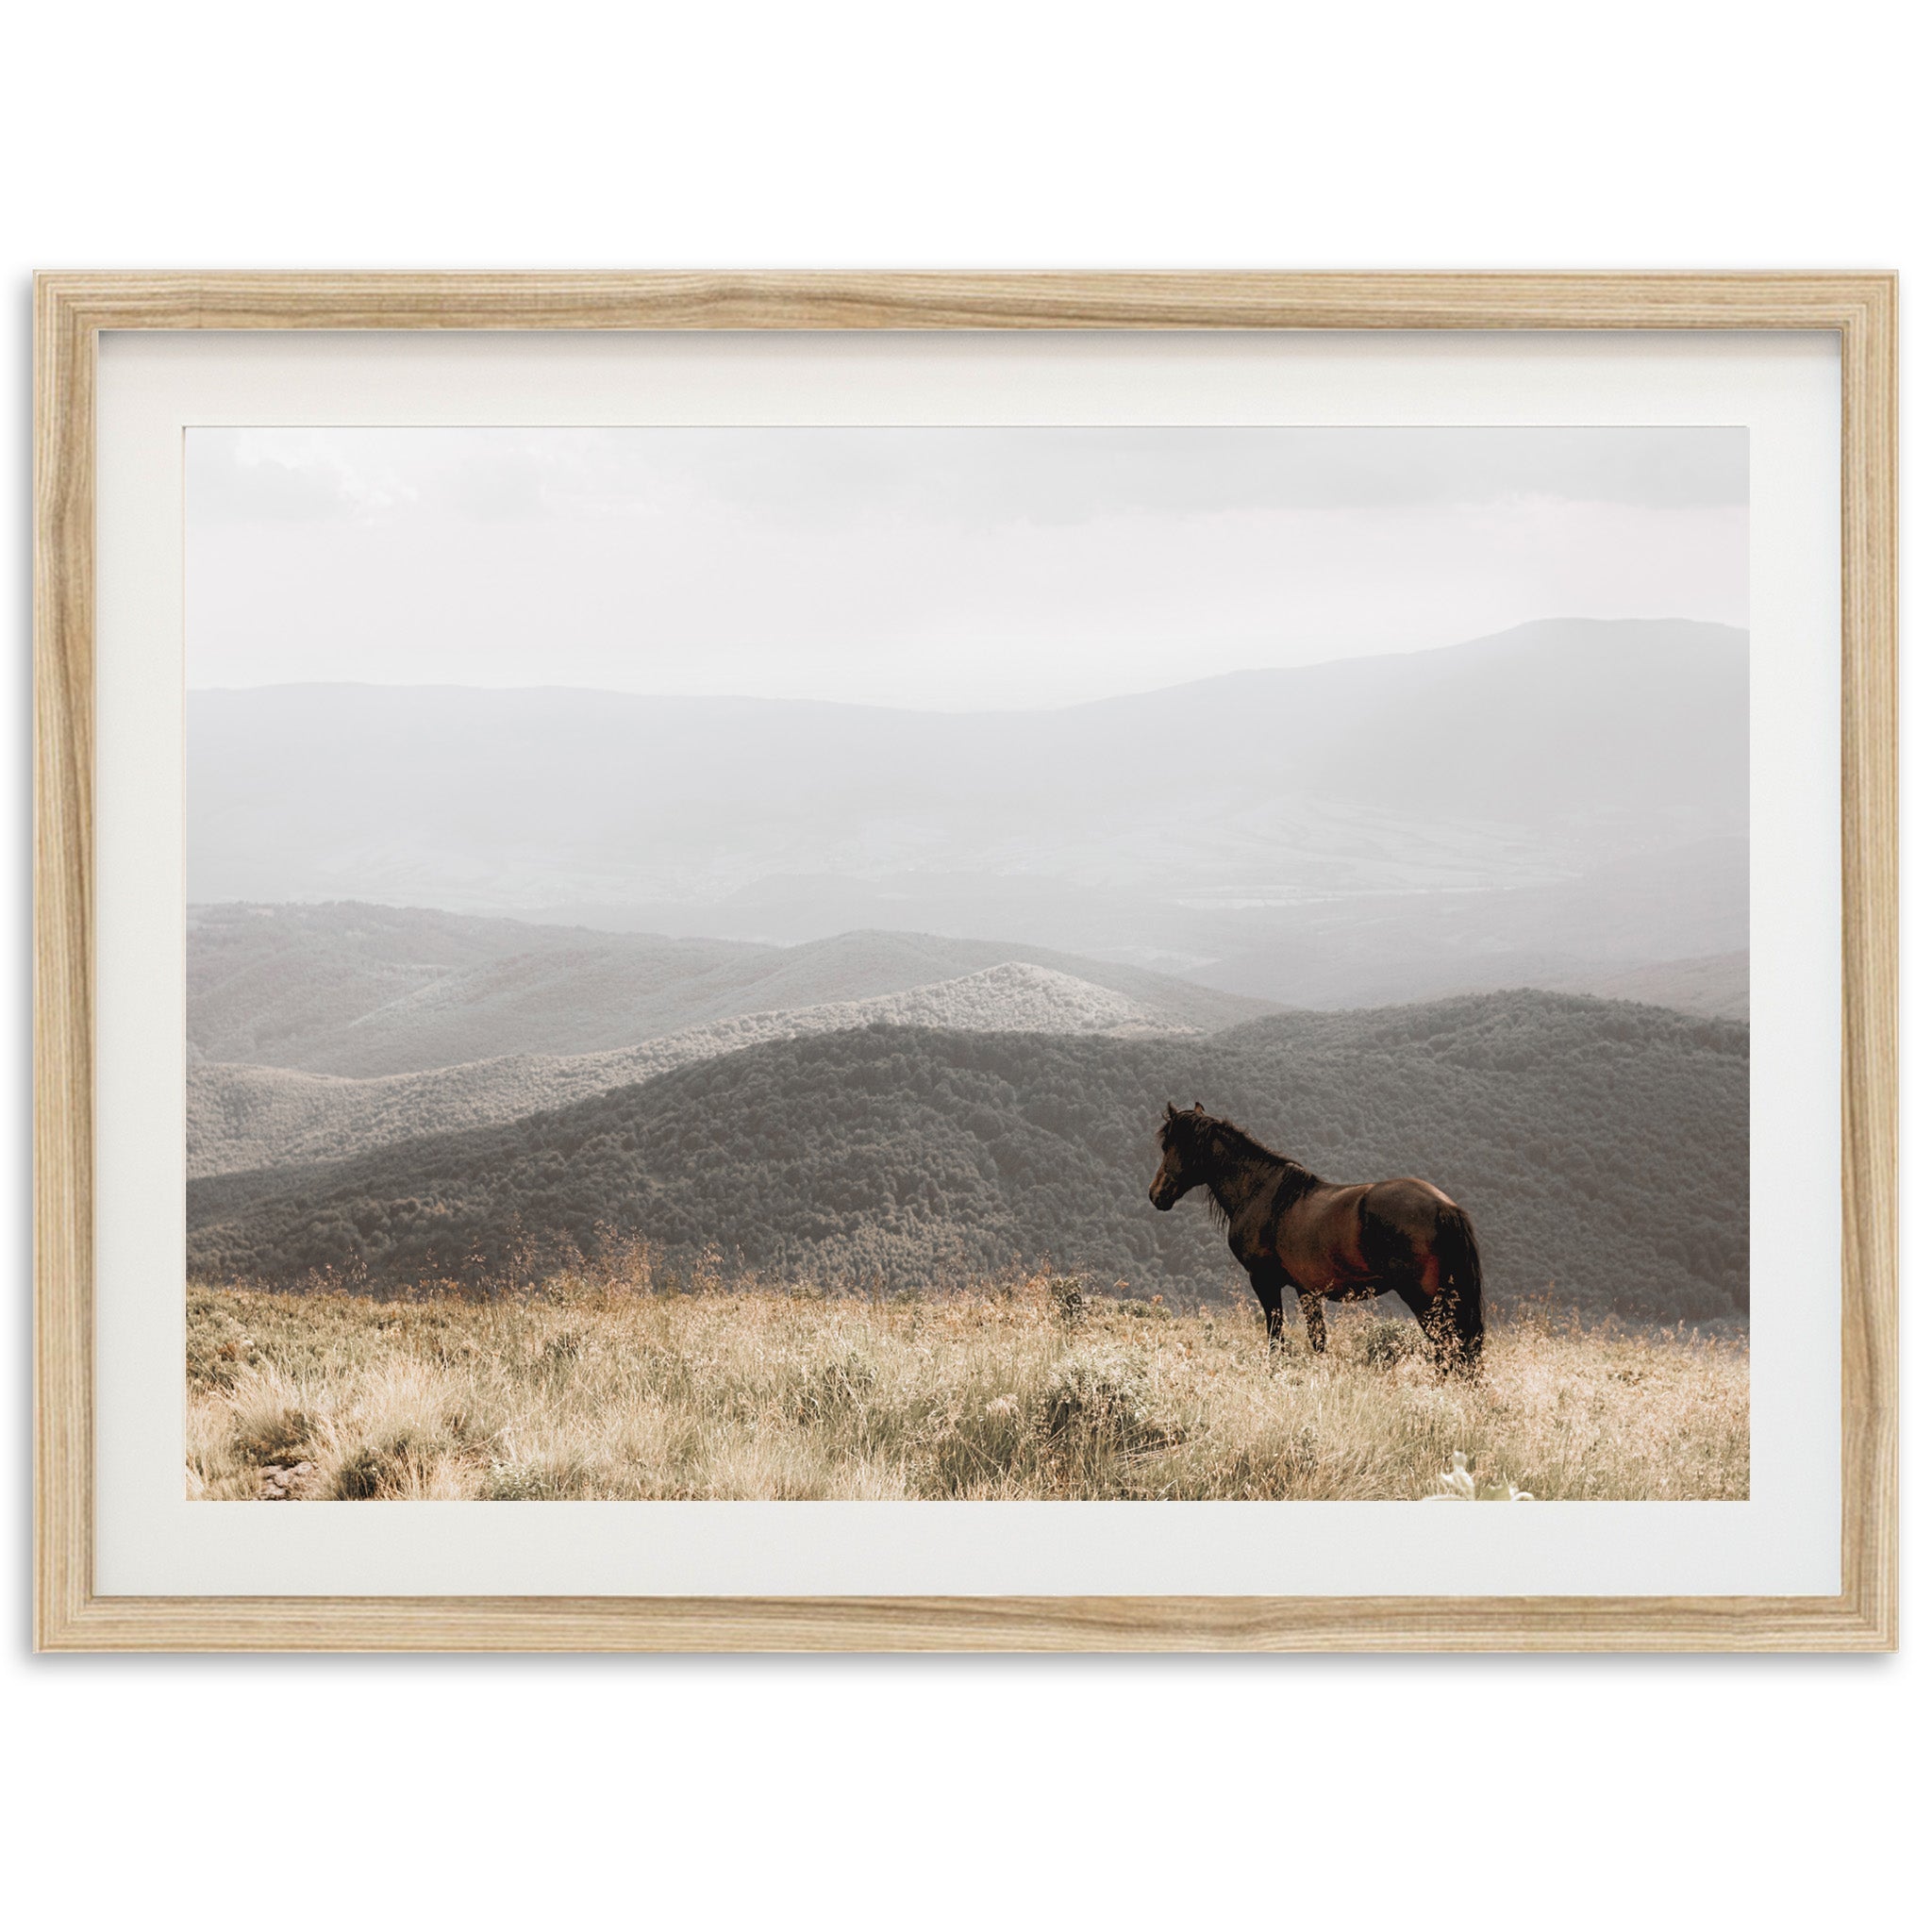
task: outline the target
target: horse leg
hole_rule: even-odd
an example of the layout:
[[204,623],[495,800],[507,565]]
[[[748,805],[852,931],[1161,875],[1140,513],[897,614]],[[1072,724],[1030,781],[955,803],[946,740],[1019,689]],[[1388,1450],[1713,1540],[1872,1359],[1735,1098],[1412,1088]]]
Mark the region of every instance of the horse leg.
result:
[[1439,1374],[1447,1375],[1450,1366],[1450,1338],[1439,1300],[1428,1293],[1418,1284],[1400,1284],[1393,1291],[1414,1315],[1433,1351]]
[[1431,1278],[1441,1284],[1441,1324],[1445,1363],[1451,1370],[1471,1375],[1479,1374],[1485,1331],[1480,1258],[1470,1219],[1459,1209],[1453,1208],[1438,1217],[1435,1249],[1430,1257]]
[[1257,1267],[1248,1277],[1254,1284],[1254,1297],[1261,1306],[1261,1314],[1267,1323],[1267,1347],[1272,1355],[1286,1344],[1281,1338],[1281,1273],[1267,1267]]
[[1326,1338],[1325,1318],[1320,1293],[1298,1290],[1298,1298],[1312,1351],[1318,1355],[1325,1353]]
[[1279,1350],[1285,1346],[1283,1327],[1283,1290],[1287,1277],[1277,1265],[1258,1264],[1250,1270],[1251,1282],[1264,1314],[1270,1352]]

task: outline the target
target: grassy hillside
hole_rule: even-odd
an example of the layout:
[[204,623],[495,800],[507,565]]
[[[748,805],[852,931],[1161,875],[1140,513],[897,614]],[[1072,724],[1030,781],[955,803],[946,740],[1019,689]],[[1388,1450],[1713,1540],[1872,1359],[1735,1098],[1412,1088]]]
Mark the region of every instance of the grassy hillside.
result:
[[1271,1360],[1253,1314],[1084,1300],[1053,1278],[991,1286],[936,1301],[880,1303],[794,1294],[664,1295],[635,1270],[620,1279],[558,1278],[534,1294],[479,1304],[448,1297],[405,1304],[194,1288],[189,1295],[188,1461],[191,1494],[213,1499],[1026,1498],[1406,1500],[1437,1494],[1458,1452],[1480,1486],[1513,1484],[1547,1500],[1740,1498],[1749,1490],[1748,1357],[1741,1344],[1522,1324],[1494,1334],[1480,1382],[1440,1383],[1422,1357],[1412,1325],[1345,1314],[1320,1359],[1298,1341]]
[[318,906],[221,906],[192,908],[189,934],[189,1039],[195,1058],[372,1078],[523,1053],[569,1056],[623,1049],[687,1028],[752,1014],[885,996],[1017,960],[1065,974],[1147,1008],[1162,1024],[1213,1030],[1271,1010],[1269,1002],[1123,966],[1022,945],[893,932],[856,931],[796,947],[591,930],[348,903]]
[[514,1055],[418,1073],[356,1080],[277,1068],[203,1063],[190,1067],[188,1078],[188,1172],[196,1176],[349,1156],[395,1140],[504,1122],[573,1102],[764,1041],[878,1024],[928,1024],[980,1031],[1138,1034],[1172,1031],[1158,1013],[1127,996],[1042,967],[1008,962],[962,977],[900,992],[711,1022],[615,1052],[567,1057]]
[[1520,991],[1363,1013],[1282,1015],[1202,1039],[1125,1041],[882,1027],[767,1044],[496,1128],[403,1142],[341,1164],[190,1184],[190,1270],[211,1279],[295,1280],[316,1270],[398,1285],[440,1277],[524,1276],[625,1236],[654,1242],[672,1268],[690,1272],[713,1251],[728,1272],[922,1291],[1033,1262],[1190,1301],[1245,1288],[1198,1201],[1160,1216],[1145,1199],[1161,1103],[1197,1098],[1336,1180],[1420,1173],[1448,1189],[1475,1218],[1492,1297],[1502,1304],[1542,1292],[1581,1310],[1670,1320],[1740,1316],[1747,1308],[1748,1034],[1741,1025],[1582,998]]

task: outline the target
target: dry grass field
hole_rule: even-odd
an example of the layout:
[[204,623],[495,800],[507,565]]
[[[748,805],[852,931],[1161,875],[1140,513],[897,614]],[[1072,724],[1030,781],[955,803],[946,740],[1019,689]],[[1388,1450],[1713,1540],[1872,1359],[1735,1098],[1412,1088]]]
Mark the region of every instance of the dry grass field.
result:
[[450,1291],[403,1301],[194,1287],[189,1291],[188,1486],[209,1499],[1416,1499],[1437,1494],[1459,1454],[1479,1493],[1517,1488],[1541,1499],[1724,1499],[1749,1494],[1748,1350],[1740,1341],[1585,1329],[1541,1318],[1494,1328],[1479,1380],[1441,1382],[1423,1356],[1414,1324],[1345,1309],[1331,1321],[1329,1354],[1316,1358],[1301,1337],[1271,1362],[1253,1308],[1199,1308],[1191,1313],[1083,1295],[1074,1282],[1043,1276],[937,1299],[872,1301],[770,1291],[666,1293],[608,1277],[556,1279],[519,1295],[475,1301]]

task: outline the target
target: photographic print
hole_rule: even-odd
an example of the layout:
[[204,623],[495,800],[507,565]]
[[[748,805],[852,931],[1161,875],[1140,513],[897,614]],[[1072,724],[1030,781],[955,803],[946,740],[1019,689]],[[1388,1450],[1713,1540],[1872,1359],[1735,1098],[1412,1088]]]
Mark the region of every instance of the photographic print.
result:
[[1749,447],[1741,428],[289,428],[187,431],[187,1487],[214,1500],[1709,1500],[1749,1495]]

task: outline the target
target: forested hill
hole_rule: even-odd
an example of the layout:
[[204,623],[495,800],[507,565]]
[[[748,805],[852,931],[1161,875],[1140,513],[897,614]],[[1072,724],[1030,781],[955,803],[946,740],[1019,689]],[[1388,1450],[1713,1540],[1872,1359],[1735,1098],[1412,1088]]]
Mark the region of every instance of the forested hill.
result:
[[289,1280],[318,1269],[395,1284],[591,1251],[610,1233],[645,1236],[682,1269],[714,1247],[731,1268],[885,1290],[915,1289],[1023,1262],[1043,1261],[1174,1300],[1245,1290],[1198,1196],[1162,1216],[1146,1200],[1160,1105],[1197,1099],[1334,1179],[1421,1173],[1447,1188],[1475,1217],[1492,1294],[1503,1300],[1547,1290],[1561,1306],[1659,1319],[1733,1316],[1747,1308],[1748,1030],[1628,1004],[1520,991],[1370,1012],[1281,1015],[1198,1040],[1117,1040],[883,1027],[769,1043],[498,1127],[402,1141],[342,1163],[194,1182],[189,1190],[189,1267],[201,1277]]

